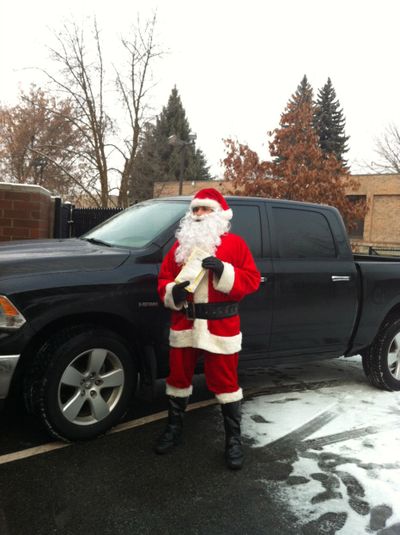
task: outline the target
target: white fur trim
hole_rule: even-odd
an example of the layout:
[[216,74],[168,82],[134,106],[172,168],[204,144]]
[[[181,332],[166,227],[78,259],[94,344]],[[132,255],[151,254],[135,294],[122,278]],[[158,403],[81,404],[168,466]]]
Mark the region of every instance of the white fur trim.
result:
[[233,213],[231,209],[227,209],[229,210],[223,210],[222,213],[225,219],[229,220],[232,219],[233,215]]
[[233,218],[233,213],[231,209],[223,210],[222,206],[215,200],[213,199],[200,199],[194,198],[191,202],[190,207],[191,211],[195,207],[203,206],[211,208],[214,210],[219,210],[225,219],[229,220]]
[[193,388],[191,384],[188,388],[178,388],[173,386],[166,383],[166,395],[174,397],[184,398],[189,397],[192,393]]
[[243,393],[241,388],[239,388],[236,392],[228,393],[215,394],[215,396],[217,400],[220,404],[226,404],[239,401],[243,399]]
[[170,329],[169,341],[171,346],[179,348],[184,347],[192,347],[218,354],[231,354],[239,352],[241,350],[242,338],[242,333],[232,336],[221,336],[210,333],[208,329],[207,320],[201,319],[196,319],[193,323],[193,328],[179,331]]
[[203,206],[211,208],[214,210],[222,210],[221,206],[216,200],[212,199],[206,199],[208,198],[202,199],[195,198],[191,200],[190,208],[193,209],[194,207],[198,207]]
[[[179,348],[184,347],[194,347],[193,342],[192,329],[180,330],[176,330],[170,329],[169,338],[169,342],[171,347]],[[194,320],[197,321],[199,320]]]
[[235,273],[234,268],[231,264],[227,262],[223,262],[224,268],[223,272],[221,276],[217,282],[216,276],[213,279],[213,284],[215,289],[226,294],[229,294],[233,287],[235,279]]
[[177,311],[181,310],[183,306],[183,302],[178,306],[176,306],[172,295],[172,288],[176,285],[174,284],[176,283],[172,282],[167,284],[165,288],[166,290],[164,300],[164,305],[168,308]]

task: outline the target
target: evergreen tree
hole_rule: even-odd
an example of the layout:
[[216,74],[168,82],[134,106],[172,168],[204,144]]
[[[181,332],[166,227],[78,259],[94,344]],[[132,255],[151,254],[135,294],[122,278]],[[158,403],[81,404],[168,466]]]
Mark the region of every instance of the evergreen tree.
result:
[[281,116],[280,127],[275,129],[273,138],[269,145],[271,155],[274,159],[269,168],[270,176],[281,180],[281,196],[288,199],[316,202],[322,202],[336,205],[340,204],[342,211],[345,207],[346,201],[344,191],[344,187],[341,182],[343,176],[341,164],[331,155],[325,156],[319,146],[319,140],[313,125],[313,109],[312,97],[298,104],[294,104],[291,98],[285,111]]
[[[211,180],[205,156],[201,150],[195,147],[195,143],[190,141],[190,126],[177,89],[173,87],[167,105],[163,108],[154,125],[147,125],[143,134],[135,165],[131,198],[138,200],[151,197],[154,181],[179,181],[180,177],[182,159],[183,157],[183,180]],[[172,145],[167,141],[171,135],[175,135],[186,144],[176,146]]]
[[159,156],[159,147],[157,144],[155,133],[155,125],[151,123],[146,123],[143,129],[140,142],[140,147],[137,153],[135,161],[132,179],[130,183],[132,190],[128,192],[131,202],[137,202],[153,197],[153,183],[161,174],[161,160]]
[[313,101],[313,89],[309,83],[306,75],[304,75],[294,94],[292,96],[289,102],[290,105],[296,107],[304,103],[309,103],[307,104],[312,105]]
[[231,140],[226,141],[228,154],[224,161],[226,169],[225,178],[232,181],[236,193],[251,195],[329,204],[338,208],[351,229],[357,220],[365,216],[365,203],[352,204],[346,196],[345,189],[346,185],[353,186],[357,184],[333,153],[325,154],[319,145],[319,139],[313,124],[314,107],[312,100],[312,90],[302,94],[307,96],[303,99],[299,89],[291,98],[285,110],[281,116],[280,125],[272,134],[273,137],[269,145],[272,161],[261,161],[256,153],[247,146],[238,144]]
[[320,147],[325,154],[334,154],[338,160],[344,165],[347,163],[342,156],[348,151],[347,142],[350,138],[345,135],[345,119],[330,78],[328,78],[327,82],[319,92],[317,97],[316,108],[314,114],[314,125],[318,135]]
[[[291,144],[294,145],[298,143],[296,127],[297,116],[295,112],[305,106],[313,110],[313,89],[309,83],[306,75],[304,75],[294,94],[291,97],[287,105],[288,107],[293,113],[285,113],[281,115],[281,127],[288,130],[287,131],[285,136],[287,145]],[[284,160],[286,156],[282,153],[273,154],[275,164],[278,164]],[[307,127],[307,129],[312,127],[313,120],[311,115],[310,123]]]

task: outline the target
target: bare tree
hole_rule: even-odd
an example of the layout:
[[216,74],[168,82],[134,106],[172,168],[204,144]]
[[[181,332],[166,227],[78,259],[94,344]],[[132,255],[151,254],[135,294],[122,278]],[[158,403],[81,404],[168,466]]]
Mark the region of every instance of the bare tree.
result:
[[18,103],[13,107],[0,106],[0,157],[3,177],[11,182],[26,183],[41,185],[55,194],[66,196],[82,193],[91,194],[90,185],[86,179],[85,165],[77,154],[81,151],[85,141],[74,126],[75,112],[73,104],[68,100],[57,100],[40,88],[31,85],[29,92],[21,92]]
[[152,87],[150,69],[154,59],[162,55],[154,38],[154,32],[156,24],[155,16],[142,27],[139,20],[132,32],[133,40],[122,39],[121,41],[126,53],[128,62],[127,76],[123,77],[116,68],[116,83],[125,110],[129,118],[130,135],[125,139],[123,152],[124,164],[121,174],[119,201],[119,206],[125,206],[129,203],[128,193],[131,200],[134,195],[133,189],[134,181],[134,170],[138,146],[148,110],[147,99],[148,93]]
[[377,140],[375,151],[378,156],[378,161],[370,165],[375,171],[378,170],[384,173],[400,173],[400,130],[396,125],[391,124],[386,128],[382,137]]
[[[105,208],[108,204],[111,191],[119,190],[119,206],[126,207],[128,203],[129,178],[132,174],[144,116],[146,108],[146,100],[149,89],[150,65],[153,59],[159,54],[154,43],[154,32],[156,21],[155,17],[143,26],[139,24],[133,30],[131,39],[121,39],[123,50],[128,56],[128,74],[120,72],[120,67],[114,67],[117,87],[124,109],[129,118],[129,133],[124,140],[117,140],[116,129],[116,122],[107,110],[107,92],[111,84],[105,64],[100,31],[94,18],[90,36],[75,23],[65,24],[62,32],[56,36],[57,45],[49,50],[58,67],[57,75],[49,71],[44,71],[57,89],[73,101],[78,113],[75,119],[75,125],[86,142],[82,149],[80,156],[86,163],[90,174],[91,184],[99,199],[99,204]],[[116,150],[122,160],[122,169],[114,164]],[[114,176],[119,182],[118,186],[112,184]]]
[[86,143],[80,155],[87,163],[91,174],[92,182],[99,182],[98,192],[101,206],[107,206],[109,182],[106,149],[106,137],[112,126],[111,121],[105,110],[104,103],[104,82],[105,72],[99,31],[96,20],[93,20],[92,37],[95,44],[94,58],[89,58],[86,43],[87,38],[84,32],[74,23],[70,25],[64,25],[63,31],[56,36],[58,46],[50,49],[52,57],[59,66],[59,73],[55,75],[48,71],[44,71],[59,91],[73,101],[78,112],[75,121],[75,126]]

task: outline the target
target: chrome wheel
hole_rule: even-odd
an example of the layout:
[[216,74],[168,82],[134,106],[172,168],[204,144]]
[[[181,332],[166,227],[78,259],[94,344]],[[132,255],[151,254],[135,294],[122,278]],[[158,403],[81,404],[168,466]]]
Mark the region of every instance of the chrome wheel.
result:
[[62,415],[70,422],[76,425],[91,425],[105,419],[115,407],[120,399],[123,391],[125,380],[124,368],[119,358],[109,350],[101,348],[93,348],[78,355],[65,369],[60,380],[58,390],[58,405]]
[[387,357],[388,361],[388,367],[390,372],[394,379],[400,380],[400,333],[398,333],[392,340],[389,345],[388,353]]

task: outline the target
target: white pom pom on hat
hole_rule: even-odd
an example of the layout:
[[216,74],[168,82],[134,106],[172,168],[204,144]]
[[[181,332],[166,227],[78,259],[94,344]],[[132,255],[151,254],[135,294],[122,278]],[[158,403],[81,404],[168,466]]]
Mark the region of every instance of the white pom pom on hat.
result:
[[215,210],[220,209],[227,220],[229,220],[233,217],[233,213],[225,199],[221,193],[217,190],[213,188],[206,188],[197,192],[194,196],[190,204],[191,211],[196,207],[204,206],[209,207]]

